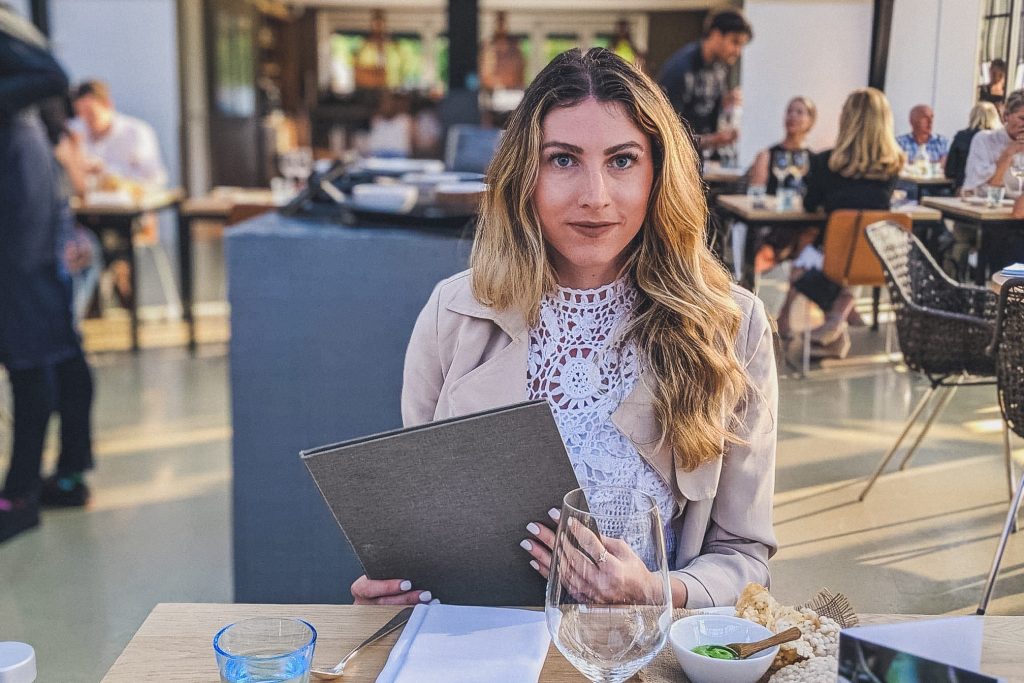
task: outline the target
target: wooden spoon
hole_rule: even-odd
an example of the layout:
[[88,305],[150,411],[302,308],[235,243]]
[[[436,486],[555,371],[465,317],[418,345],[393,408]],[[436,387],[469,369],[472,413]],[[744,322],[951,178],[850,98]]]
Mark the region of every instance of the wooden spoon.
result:
[[762,640],[749,643],[734,643],[723,646],[729,649],[736,655],[738,659],[744,659],[748,657],[771,647],[796,640],[801,637],[801,632],[799,628],[795,626],[784,631]]

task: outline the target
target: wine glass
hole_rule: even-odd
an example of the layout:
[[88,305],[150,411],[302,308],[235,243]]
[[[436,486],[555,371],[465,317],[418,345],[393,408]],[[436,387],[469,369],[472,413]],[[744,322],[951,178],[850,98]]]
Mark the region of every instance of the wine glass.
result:
[[806,176],[810,169],[810,156],[807,150],[800,149],[791,152],[791,159],[792,163],[789,169],[789,174],[795,177],[798,183]]
[[1010,171],[1014,178],[1016,178],[1018,187],[1018,194],[1024,193],[1024,153],[1017,153],[1011,158]]
[[[628,488],[599,486],[573,490],[565,496],[550,565],[545,607],[548,629],[557,648],[576,669],[594,683],[620,683],[628,679],[656,656],[665,644],[670,626],[672,605],[662,524],[656,503],[650,495]],[[631,580],[613,586],[609,579],[624,566],[632,566]]]
[[785,150],[777,150],[772,155],[772,172],[776,179],[780,188],[783,186],[784,180],[791,172],[792,158],[791,153]]

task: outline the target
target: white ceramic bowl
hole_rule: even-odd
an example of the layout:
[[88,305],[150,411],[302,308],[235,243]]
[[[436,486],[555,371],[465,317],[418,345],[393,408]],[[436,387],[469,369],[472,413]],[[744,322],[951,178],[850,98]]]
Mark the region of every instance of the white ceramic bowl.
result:
[[412,209],[418,198],[418,188],[412,185],[398,184],[374,184],[368,183],[354,186],[351,192],[351,203],[354,208],[373,211],[400,213],[406,213]]
[[724,645],[732,643],[754,642],[774,635],[770,630],[755,623],[735,616],[708,614],[698,614],[680,619],[670,628],[669,639],[672,648],[684,672],[692,683],[756,683],[767,671],[779,650],[779,646],[772,647],[743,660],[719,660],[692,652],[693,648],[702,645]]

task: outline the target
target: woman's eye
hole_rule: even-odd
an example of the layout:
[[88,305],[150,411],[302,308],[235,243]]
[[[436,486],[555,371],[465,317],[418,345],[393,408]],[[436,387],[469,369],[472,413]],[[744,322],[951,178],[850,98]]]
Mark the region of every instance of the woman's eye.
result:
[[554,166],[558,168],[569,168],[572,164],[572,158],[568,155],[562,154],[552,156],[551,160]]
[[626,169],[632,166],[633,162],[636,161],[634,157],[624,155],[616,157],[612,160],[612,165],[615,169],[622,170]]

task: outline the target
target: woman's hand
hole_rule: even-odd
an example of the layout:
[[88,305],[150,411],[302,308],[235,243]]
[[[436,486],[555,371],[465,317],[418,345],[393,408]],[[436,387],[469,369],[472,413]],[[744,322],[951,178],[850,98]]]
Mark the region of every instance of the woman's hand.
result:
[[379,580],[372,580],[363,575],[354,581],[350,589],[353,596],[355,604],[370,605],[412,605],[431,602],[432,598],[430,591],[412,590],[412,585],[410,581],[401,579]]
[[[624,541],[598,536],[574,519],[568,519],[568,532],[576,538],[580,550],[564,544],[561,548],[560,565],[560,578],[564,587],[579,601],[606,604],[632,602],[646,603],[663,590],[658,579]],[[543,523],[533,522],[526,527],[533,537],[522,542],[522,546],[532,557],[530,565],[547,579],[549,574],[555,537],[554,531]],[[553,510],[548,514],[557,519],[558,510]]]

